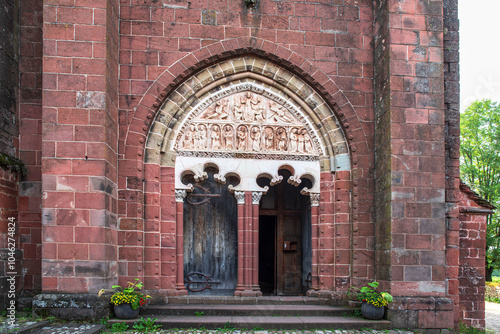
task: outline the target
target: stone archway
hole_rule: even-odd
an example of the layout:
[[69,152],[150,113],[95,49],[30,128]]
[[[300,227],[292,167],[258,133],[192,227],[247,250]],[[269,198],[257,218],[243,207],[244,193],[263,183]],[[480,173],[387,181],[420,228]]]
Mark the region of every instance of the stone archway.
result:
[[238,207],[238,280],[235,295],[258,295],[258,209],[260,197],[268,190],[256,184],[259,177],[266,177],[275,184],[281,181],[278,171],[284,165],[293,173],[284,181],[299,187],[302,177],[310,181],[310,187],[301,188],[302,194],[311,197],[312,288],[319,289],[320,238],[327,236],[320,236],[318,211],[321,173],[350,170],[350,155],[343,131],[329,106],[314,89],[296,75],[270,61],[252,56],[243,56],[226,60],[201,70],[185,80],[163,103],[152,126],[146,144],[145,163],[158,163],[163,167],[173,167],[177,206],[176,221],[176,285],[178,290],[184,290],[184,224],[183,211],[185,198],[193,188],[194,184],[183,184],[182,178],[189,174],[196,183],[206,179],[205,167],[216,166],[218,172],[213,176],[217,182],[224,183],[227,177],[237,177],[238,184],[230,186],[230,191],[236,196]]
[[[313,162],[297,159],[273,160],[262,174],[272,179],[281,166],[294,165],[294,179],[298,180],[302,176],[316,180],[314,184],[320,192],[307,193],[311,200],[312,286],[314,290],[327,290],[344,289],[348,278],[349,258],[342,255],[349,251],[349,236],[344,232],[349,223],[349,191],[351,175],[351,154],[356,167],[365,153],[364,147],[365,143],[358,119],[349,103],[333,82],[312,67],[313,77],[295,66],[295,61],[279,60],[286,66],[290,67],[293,71],[258,56],[266,54],[261,50],[255,49],[255,54],[248,54],[253,48],[232,51],[230,58],[210,57],[180,75],[172,83],[171,75],[173,69],[165,72],[144,97],[131,120],[125,141],[126,152],[120,174],[127,177],[127,186],[137,187],[138,177],[143,179],[144,204],[137,203],[137,214],[144,216],[143,220],[132,217],[131,224],[137,222],[144,239],[144,248],[132,248],[126,245],[121,248],[120,253],[137,252],[137,263],[129,263],[128,267],[144,277],[146,285],[152,289],[164,290],[176,295],[185,293],[183,266],[183,204],[188,193],[183,184],[177,189],[179,176],[176,164],[185,158],[176,151],[175,144],[183,126],[191,121],[197,114],[192,112],[203,99],[231,86],[250,84],[255,88],[254,93],[271,92],[275,97],[269,97],[274,103],[286,101],[287,107],[295,106],[290,112],[306,125],[315,145],[320,148],[314,169],[319,171],[315,176],[306,165]],[[238,225],[245,226],[243,216],[258,223],[259,210],[258,204],[263,191],[241,191],[234,189],[238,204]],[[245,281],[257,281],[257,272],[247,271]],[[160,95],[158,88],[162,86],[168,85]],[[332,192],[333,186],[338,183],[338,191]],[[130,160],[134,155],[140,158],[136,161]],[[192,164],[188,164],[183,168],[189,170]],[[193,177],[199,169],[194,168]],[[338,211],[336,207],[348,209]]]

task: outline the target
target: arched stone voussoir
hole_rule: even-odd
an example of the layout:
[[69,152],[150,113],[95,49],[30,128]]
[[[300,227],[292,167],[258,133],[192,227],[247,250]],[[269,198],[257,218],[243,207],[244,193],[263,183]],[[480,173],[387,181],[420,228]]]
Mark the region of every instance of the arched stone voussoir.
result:
[[[311,116],[316,126],[321,127],[324,120],[328,118],[328,109],[338,121],[347,143],[351,135],[345,120],[351,117],[358,117],[353,107],[346,96],[330,78],[313,64],[293,51],[278,44],[252,37],[242,37],[218,42],[195,51],[185,56],[165,70],[153,83],[139,103],[137,110],[143,108],[140,116],[135,114],[128,129],[141,129],[145,127],[154,128],[154,122],[159,122],[163,124],[162,129],[171,129],[178,120],[178,114],[181,110],[177,103],[182,104],[187,102],[194,103],[198,94],[210,84],[220,84],[219,80],[226,80],[230,77],[245,72],[258,74],[273,81],[293,93],[299,95],[313,112]],[[175,112],[165,114],[161,113],[167,99],[174,101],[178,108],[172,108]],[[221,75],[210,78],[203,76],[211,66]],[[246,58],[255,60],[251,66],[243,65],[238,66],[237,61]],[[147,120],[143,119],[144,109],[148,110]],[[334,143],[324,145],[329,148],[338,144]],[[129,145],[129,137],[126,136],[125,145]],[[365,138],[356,138],[356,141],[365,141]],[[234,64],[232,68],[227,67],[229,63]],[[179,90],[183,91],[184,95],[179,95]],[[166,149],[162,147],[160,151]],[[148,128],[147,133],[151,132]]]

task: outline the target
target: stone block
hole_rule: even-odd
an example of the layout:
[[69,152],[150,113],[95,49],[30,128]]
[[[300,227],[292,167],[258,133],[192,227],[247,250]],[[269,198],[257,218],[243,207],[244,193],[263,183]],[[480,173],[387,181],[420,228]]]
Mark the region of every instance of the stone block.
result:
[[110,310],[109,296],[105,297],[98,297],[97,294],[93,295],[85,294],[40,294],[35,296],[32,303],[33,314],[41,317],[53,316],[63,320],[94,321],[98,321],[103,318],[110,316]]

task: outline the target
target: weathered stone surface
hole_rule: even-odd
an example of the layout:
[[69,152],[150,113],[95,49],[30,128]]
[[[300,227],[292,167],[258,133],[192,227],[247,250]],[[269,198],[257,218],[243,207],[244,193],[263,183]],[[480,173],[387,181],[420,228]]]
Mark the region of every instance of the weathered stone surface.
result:
[[97,321],[110,315],[110,306],[109,299],[104,297],[98,297],[97,295],[81,294],[41,294],[34,297],[32,307],[33,305],[33,314],[40,316],[54,316],[66,320],[84,320]]

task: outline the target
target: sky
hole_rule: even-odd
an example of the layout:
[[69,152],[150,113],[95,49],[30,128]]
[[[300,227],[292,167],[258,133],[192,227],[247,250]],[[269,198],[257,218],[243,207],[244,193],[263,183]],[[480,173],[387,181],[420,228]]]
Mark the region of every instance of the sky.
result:
[[495,101],[500,101],[500,0],[459,0],[460,40],[460,78],[461,100],[461,112],[472,102],[477,99],[489,98]]

